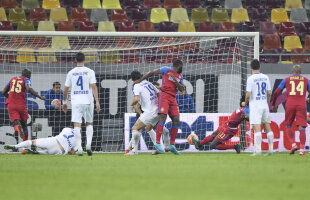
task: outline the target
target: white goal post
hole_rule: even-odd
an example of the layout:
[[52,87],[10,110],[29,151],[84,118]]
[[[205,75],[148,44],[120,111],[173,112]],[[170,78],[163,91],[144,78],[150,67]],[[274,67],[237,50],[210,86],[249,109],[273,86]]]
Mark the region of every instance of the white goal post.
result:
[[[129,108],[132,98],[130,74],[133,70],[138,70],[143,74],[160,68],[164,66],[171,66],[173,60],[180,59],[184,62],[183,73],[188,94],[193,98],[194,112],[180,115],[184,123],[181,127],[177,139],[177,148],[182,151],[195,151],[185,140],[189,133],[195,132],[201,139],[216,129],[219,124],[217,113],[229,114],[239,106],[239,99],[244,92],[246,78],[249,71],[249,64],[252,59],[259,59],[259,32],[87,32],[13,31],[0,31],[0,84],[1,90],[12,77],[20,75],[22,68],[29,68],[32,73],[32,87],[42,95],[52,88],[53,82],[60,82],[63,89],[66,73],[75,66],[74,55],[78,52],[84,52],[87,60],[86,65],[95,71],[98,83],[100,101],[102,109],[101,113],[94,116],[94,134],[92,147],[95,152],[119,152],[124,150],[131,136],[130,128],[133,124],[135,119]],[[65,114],[61,111],[48,108],[46,104],[28,94],[27,99],[28,112],[30,116],[28,122],[30,131],[32,122],[37,122],[43,124],[43,131],[31,134],[34,136],[41,137],[55,136],[64,126],[70,126],[71,112]],[[6,152],[3,148],[3,144],[16,144],[20,139],[15,135],[4,103],[5,99],[0,92],[0,152]],[[150,151],[154,149],[148,134],[144,133],[139,147],[143,151]],[[150,81],[161,83],[161,76],[150,78]],[[83,128],[82,132],[83,148],[85,140],[85,131]],[[235,142],[240,139],[236,138],[230,142]],[[169,119],[166,125],[169,129]]]

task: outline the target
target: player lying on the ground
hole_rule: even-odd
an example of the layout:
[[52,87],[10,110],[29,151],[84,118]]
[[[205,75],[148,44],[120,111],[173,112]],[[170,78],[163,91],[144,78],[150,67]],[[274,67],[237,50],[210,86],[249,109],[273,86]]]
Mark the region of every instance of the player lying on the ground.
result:
[[[4,148],[5,149],[17,150],[19,148],[25,148],[26,152],[38,154],[60,155],[73,154],[77,151],[77,146],[76,139],[73,128],[64,128],[60,134],[54,137],[36,139],[34,140],[28,140],[20,143],[16,145],[5,145]],[[41,148],[43,150],[38,151],[34,151],[30,150],[31,146]]]
[[[159,90],[152,84],[145,80],[141,82],[134,85],[133,88],[134,98],[131,105],[132,111],[138,102],[141,106],[141,109],[145,112],[137,111],[141,114],[137,120],[132,128],[132,132],[133,136],[131,141],[133,149],[131,152],[125,152],[125,155],[134,155],[138,154],[138,147],[139,141],[141,134],[143,128],[147,128],[147,131],[149,134],[153,143],[156,144],[156,136],[155,132],[153,128],[158,122],[158,96]],[[133,71],[131,74],[131,78],[134,82],[142,77],[141,73],[137,71]]]
[[[191,138],[192,142],[197,150],[201,150],[203,146],[204,145],[211,142],[210,148],[211,150],[217,148],[218,150],[235,149],[237,153],[240,153],[240,144],[233,145],[223,144],[223,142],[228,140],[234,136],[238,133],[238,127],[240,123],[244,120],[248,120],[249,118],[249,107],[240,107],[240,108],[234,111],[226,122],[222,125],[214,132],[210,135],[206,137],[201,141],[198,141],[192,134],[189,136],[189,140]],[[243,102],[244,98],[243,96],[240,101]]]
[[305,77],[300,75],[301,73],[301,67],[298,65],[294,65],[292,71],[292,75],[282,80],[282,81],[274,93],[272,103],[274,113],[277,111],[277,107],[275,105],[278,95],[285,87],[287,91],[287,100],[285,106],[285,118],[287,134],[290,141],[292,145],[290,152],[291,155],[297,150],[297,146],[295,140],[295,134],[292,128],[292,125],[296,117],[296,124],[298,127],[300,134],[300,155],[307,155],[304,151],[305,144],[306,140],[306,136],[305,129],[307,126],[307,116],[306,95],[307,91],[310,92],[310,81]]
[[45,97],[41,96],[35,91],[31,87],[31,72],[27,69],[23,69],[21,76],[14,77],[10,79],[9,83],[3,89],[2,93],[7,99],[5,103],[6,104],[10,119],[14,128],[15,133],[17,133],[24,140],[22,141],[28,140],[28,133],[27,124],[28,114],[26,102],[26,95],[27,91],[34,96],[42,100],[45,100]]
[[162,83],[161,92],[159,96],[158,110],[159,116],[159,122],[157,126],[156,133],[156,143],[155,148],[160,153],[165,153],[164,149],[161,146],[160,141],[163,130],[168,113],[172,121],[172,126],[170,134],[170,144],[167,149],[177,155],[181,154],[177,150],[175,146],[175,142],[180,122],[178,105],[176,99],[176,95],[178,90],[180,91],[184,91],[185,87],[183,83],[183,77],[182,73],[183,63],[181,60],[174,60],[173,63],[173,67],[168,67],[166,66],[154,71],[150,72],[135,82],[136,84],[152,76],[162,74]]

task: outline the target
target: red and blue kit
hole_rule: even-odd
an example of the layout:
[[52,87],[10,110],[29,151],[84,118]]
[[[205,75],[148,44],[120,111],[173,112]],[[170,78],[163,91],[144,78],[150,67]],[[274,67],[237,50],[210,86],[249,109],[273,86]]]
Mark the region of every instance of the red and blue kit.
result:
[[286,88],[287,94],[287,98],[285,108],[285,120],[287,125],[292,125],[296,117],[296,124],[300,126],[306,127],[307,125],[307,116],[306,99],[306,95],[307,91],[310,92],[309,81],[307,78],[298,74],[296,74],[283,79],[282,81],[275,92],[274,95],[272,103],[273,107],[280,92],[285,88]]
[[227,140],[228,140],[238,133],[238,127],[241,122],[245,119],[243,114],[249,114],[249,108],[247,107],[241,107],[233,112],[229,118],[223,125],[218,128],[218,135],[216,136],[217,140],[221,142],[222,143]]
[[165,66],[165,67],[160,68],[160,71],[162,75],[162,84],[161,91],[162,91],[159,95],[158,107],[159,111],[158,112],[162,114],[169,114],[169,116],[179,116],[179,112],[178,105],[176,100],[177,88],[176,84],[170,76],[169,73],[175,74],[174,75],[179,83],[183,83],[183,75],[175,71],[174,68]]
[[27,91],[26,88],[26,84],[32,85],[31,84],[31,80],[23,76],[18,76],[20,77],[15,77],[10,80],[8,84],[7,84],[10,89],[9,92],[9,96],[6,101],[5,104],[7,105],[7,109],[12,123],[16,120],[19,120],[23,122],[26,122],[28,118],[28,114],[26,102],[26,95]]

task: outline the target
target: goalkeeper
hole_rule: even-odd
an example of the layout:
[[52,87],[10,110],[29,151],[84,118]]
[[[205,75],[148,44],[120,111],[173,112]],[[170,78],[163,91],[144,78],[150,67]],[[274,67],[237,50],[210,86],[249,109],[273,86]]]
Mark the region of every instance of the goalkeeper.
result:
[[[4,145],[4,149],[10,149],[14,151],[18,150],[18,148],[25,148],[25,152],[27,153],[40,154],[59,155],[74,154],[77,150],[77,145],[76,138],[74,134],[74,130],[71,128],[64,128],[59,135],[55,136],[56,137],[43,138],[32,140],[27,140],[16,145]],[[40,151],[33,151],[29,149],[32,147],[37,147],[43,149]],[[38,125],[42,127],[41,123]]]
[[[233,145],[223,144],[223,142],[228,140],[234,136],[238,133],[238,127],[240,123],[244,120],[248,120],[249,118],[249,107],[241,107],[236,110],[232,113],[228,120],[214,132],[210,135],[206,137],[201,141],[196,140],[193,136],[192,141],[195,146],[196,149],[201,150],[203,145],[207,144],[207,143],[211,142],[210,148],[211,150],[215,148],[219,149],[217,150],[235,149],[237,153],[240,153],[240,144]],[[240,100],[240,106],[243,101],[244,101],[245,97],[243,96]]]

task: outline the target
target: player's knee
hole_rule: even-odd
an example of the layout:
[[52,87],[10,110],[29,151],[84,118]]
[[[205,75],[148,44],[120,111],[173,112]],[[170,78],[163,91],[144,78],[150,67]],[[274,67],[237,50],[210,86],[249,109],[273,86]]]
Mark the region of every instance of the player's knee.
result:
[[20,121],[19,120],[16,120],[13,122],[13,126],[17,125],[21,125]]

